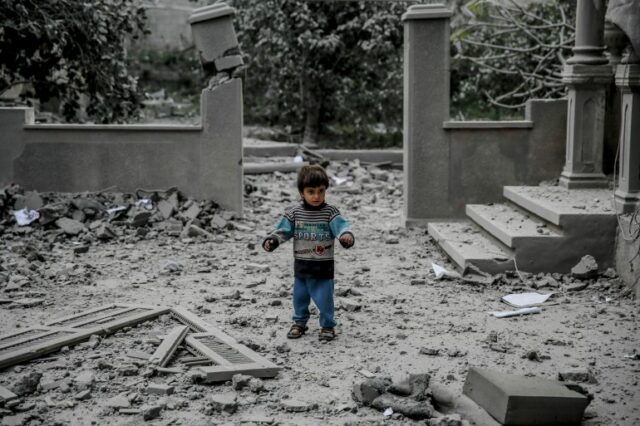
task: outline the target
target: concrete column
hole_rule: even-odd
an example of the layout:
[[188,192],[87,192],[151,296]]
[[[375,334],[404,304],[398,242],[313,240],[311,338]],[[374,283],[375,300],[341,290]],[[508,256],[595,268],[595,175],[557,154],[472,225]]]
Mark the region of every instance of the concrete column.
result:
[[569,188],[589,188],[606,187],[608,183],[603,171],[603,152],[605,128],[606,87],[612,83],[613,73],[604,54],[604,15],[605,11],[604,0],[578,0],[576,39],[573,56],[563,70],[563,81],[569,86],[568,105],[566,155],[565,165],[560,178],[560,185]]
[[452,12],[442,4],[412,5],[403,16],[404,28],[404,103],[403,107],[404,183],[404,201],[403,220],[406,224],[438,218],[448,217],[451,213],[449,198],[449,141],[442,124],[449,119],[449,109],[450,61],[449,22]]
[[567,61],[570,64],[585,64],[594,65],[607,64],[608,60],[604,54],[604,32],[605,0],[578,0],[577,9],[576,36],[575,45],[573,49],[574,56]]
[[624,65],[618,65],[616,73],[616,83],[622,94],[621,126],[619,148],[620,155],[619,164],[618,187],[615,192],[616,207],[619,213],[630,213],[640,207],[640,64],[628,64]]
[[0,138],[0,188],[16,181],[15,180],[14,165],[14,160],[20,156],[24,149],[24,129],[25,124],[34,124],[34,110],[30,107],[13,107],[11,108],[0,108],[0,129],[2,129],[2,135]]

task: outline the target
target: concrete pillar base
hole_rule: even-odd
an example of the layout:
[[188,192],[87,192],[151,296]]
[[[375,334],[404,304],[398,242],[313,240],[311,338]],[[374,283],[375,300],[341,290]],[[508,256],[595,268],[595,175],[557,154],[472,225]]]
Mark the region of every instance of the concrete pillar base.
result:
[[603,188],[607,188],[609,185],[609,181],[603,173],[575,173],[564,171],[559,178],[559,186],[569,189]]
[[630,193],[620,190],[615,190],[615,206],[617,214],[625,214],[632,213],[639,209],[640,209],[640,193]]

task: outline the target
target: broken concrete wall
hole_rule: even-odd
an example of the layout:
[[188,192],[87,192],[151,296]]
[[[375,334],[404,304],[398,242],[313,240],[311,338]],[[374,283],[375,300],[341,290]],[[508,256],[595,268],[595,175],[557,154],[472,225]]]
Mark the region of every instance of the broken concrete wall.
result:
[[403,217],[406,224],[427,222],[450,217],[463,217],[465,203],[484,203],[500,201],[502,194],[502,187],[506,185],[536,185],[542,180],[555,179],[561,171],[564,161],[566,126],[566,100],[547,101],[535,100],[528,103],[525,120],[508,122],[480,121],[457,122],[449,120],[450,52],[449,25],[450,11],[442,5],[412,5],[403,17],[405,29],[404,50],[404,185],[405,199]]
[[222,207],[242,213],[242,88],[240,79],[233,79],[212,89],[203,90],[201,97],[202,124],[198,126],[116,125],[34,125],[32,110],[23,108],[0,108],[0,127],[3,136],[0,140],[0,186],[14,182],[28,189],[67,192],[96,191],[116,185],[120,191],[134,191],[138,189],[163,189],[176,186],[185,194],[200,199],[212,199]]
[[632,215],[620,216],[620,226],[617,231],[616,248],[616,270],[625,283],[635,292],[636,302],[640,301],[640,254],[640,238],[635,238],[640,231],[637,224],[630,226]]

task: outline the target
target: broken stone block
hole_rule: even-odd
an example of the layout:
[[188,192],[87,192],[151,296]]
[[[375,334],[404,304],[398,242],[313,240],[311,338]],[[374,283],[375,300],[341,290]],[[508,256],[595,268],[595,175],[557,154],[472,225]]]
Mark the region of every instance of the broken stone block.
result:
[[34,393],[37,389],[39,383],[42,376],[42,374],[38,372],[31,372],[18,377],[11,390],[17,395],[21,396]]
[[74,394],[74,399],[79,400],[86,400],[91,398],[91,391],[90,389],[86,389],[86,390],[80,392],[75,395]]
[[77,246],[73,248],[74,255],[75,254],[84,254],[88,252],[90,246],[86,244],[82,244],[84,245]]
[[413,399],[399,396],[389,393],[384,393],[372,401],[371,405],[372,407],[382,411],[391,408],[393,412],[400,413],[407,417],[414,419],[425,419],[433,417],[435,410],[429,402],[425,401],[417,401]]
[[157,418],[160,417],[162,410],[162,406],[160,405],[155,405],[151,406],[143,406],[141,409],[144,421],[152,420]]
[[163,199],[159,201],[156,205],[157,208],[160,213],[165,220],[170,218],[173,214],[175,210],[174,211],[174,206],[169,202],[168,201]]
[[287,399],[281,401],[281,406],[285,411],[290,412],[305,412],[311,409],[311,405],[305,402],[293,399]]
[[185,218],[188,222],[192,221],[197,218],[201,211],[197,203],[193,202],[191,202],[191,203],[187,209],[181,212],[181,216]]
[[8,416],[4,416],[2,419],[2,426],[21,426],[26,424],[33,415],[24,413],[20,414]]
[[386,392],[392,382],[389,378],[373,378],[358,384],[355,384],[352,390],[352,396],[355,401],[364,405],[368,406],[379,396]]
[[131,219],[131,223],[130,221],[131,226],[136,227],[142,227],[147,225],[152,214],[151,212],[147,211],[140,211],[135,213]]
[[173,394],[174,390],[174,386],[162,384],[155,383],[151,383],[147,386],[146,391],[147,394],[164,395],[169,395]]
[[252,377],[249,382],[249,388],[251,392],[256,393],[260,393],[265,391],[264,383],[261,379]]
[[24,201],[25,207],[31,210],[37,210],[43,207],[44,203],[42,198],[37,191],[27,191],[24,196]]
[[598,382],[591,372],[587,370],[574,370],[572,371],[562,372],[558,373],[558,380],[566,382],[577,382],[584,383],[597,384]]
[[226,227],[227,227],[228,223],[224,218],[219,215],[215,214],[211,219],[210,226],[217,229],[222,229]]
[[235,390],[241,390],[249,386],[249,383],[252,378],[252,376],[240,374],[237,374],[232,377],[232,388]]
[[4,406],[5,402],[16,399],[17,395],[6,388],[2,386],[0,386],[0,406]]
[[191,224],[183,230],[183,235],[189,237],[199,237],[212,238],[215,236],[214,235],[207,231],[193,224]]
[[56,224],[65,234],[73,236],[80,234],[85,228],[84,224],[78,221],[64,217],[63,217],[55,221]]
[[433,418],[427,420],[426,425],[429,426],[464,426],[465,422],[464,422],[459,414],[449,414],[442,416]]
[[237,398],[234,393],[225,393],[221,394],[212,395],[210,399],[210,403],[212,407],[215,411],[224,412],[231,414],[235,413],[238,407]]
[[80,390],[90,389],[95,381],[95,377],[92,371],[82,371],[74,380],[77,388]]
[[569,390],[561,383],[545,379],[511,375],[488,369],[470,367],[463,389],[463,393],[473,400],[499,422],[503,424],[521,424],[545,426],[580,423],[585,409],[589,402],[588,398],[574,391]]
[[574,278],[581,279],[589,279],[597,277],[598,273],[598,266],[596,260],[590,255],[584,255],[581,259],[571,270],[571,274]]
[[340,303],[341,308],[348,312],[355,312],[361,310],[362,306],[362,305],[354,301],[347,299],[341,299],[339,303]]
[[236,68],[243,65],[243,61],[241,55],[228,55],[230,56],[225,56],[218,58],[214,60],[214,66],[217,72],[227,72]]
[[107,400],[105,404],[109,407],[116,408],[129,408],[130,406],[130,402],[126,395],[127,394],[121,394]]

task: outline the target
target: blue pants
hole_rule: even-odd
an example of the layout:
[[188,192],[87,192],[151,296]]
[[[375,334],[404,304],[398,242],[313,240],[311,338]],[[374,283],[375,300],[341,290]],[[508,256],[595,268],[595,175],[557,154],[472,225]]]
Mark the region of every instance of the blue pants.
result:
[[309,304],[312,299],[320,312],[320,326],[323,328],[333,328],[337,324],[334,320],[334,302],[333,298],[334,288],[334,279],[299,278],[295,277],[293,291],[293,304],[294,308],[293,321],[298,324],[305,325],[309,319],[310,315],[309,310]]

